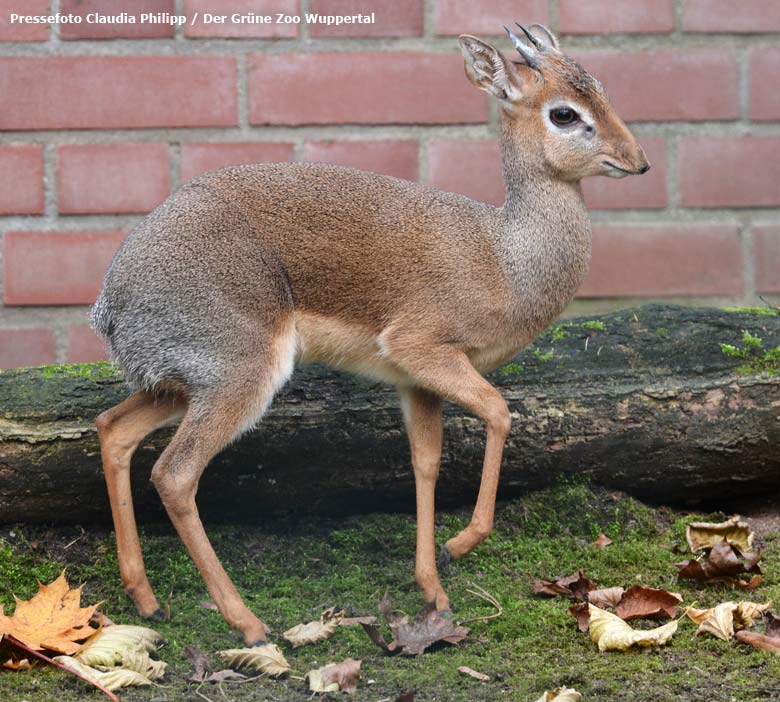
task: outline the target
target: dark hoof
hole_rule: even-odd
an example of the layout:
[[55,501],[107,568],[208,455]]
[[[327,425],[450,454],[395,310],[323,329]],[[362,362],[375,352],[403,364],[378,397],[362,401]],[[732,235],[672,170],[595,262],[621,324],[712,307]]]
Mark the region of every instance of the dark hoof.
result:
[[439,616],[443,619],[451,619],[453,615],[451,611],[452,610],[442,610],[438,612]]
[[453,560],[451,555],[445,543],[442,547],[439,555],[438,564],[438,568],[441,570],[445,569]]
[[145,618],[149,620],[159,621],[163,621],[167,619],[165,614],[162,609],[159,608],[152,613],[152,614]]
[[258,639],[248,646],[251,648],[256,647],[261,647],[267,645],[268,643],[266,639]]

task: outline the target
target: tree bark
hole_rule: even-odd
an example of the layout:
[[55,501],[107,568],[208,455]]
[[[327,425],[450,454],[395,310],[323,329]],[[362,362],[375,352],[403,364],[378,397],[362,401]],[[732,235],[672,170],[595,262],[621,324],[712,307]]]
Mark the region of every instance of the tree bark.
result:
[[[547,332],[529,349],[489,377],[508,400],[514,423],[503,461],[501,495],[506,496],[551,484],[565,474],[578,475],[651,501],[691,504],[780,489],[780,363],[771,352],[780,345],[780,315],[654,305],[605,315],[564,321]],[[413,509],[414,482],[396,394],[392,388],[371,384],[314,365],[297,371],[259,427],[216,458],[204,475],[198,497],[201,512],[210,519],[251,519],[307,512],[334,514],[392,508]],[[0,522],[26,521],[83,522],[110,520],[94,422],[97,413],[121,401],[128,393],[117,373],[106,363],[13,370],[0,373]],[[445,442],[438,504],[473,502],[479,484],[484,438],[483,423],[456,406],[445,409]],[[138,513],[146,517],[162,514],[160,502],[148,480],[150,469],[173,430],[162,430],[143,442],[133,461],[133,481]],[[725,353],[720,346],[725,342],[739,350]],[[744,329],[761,341],[744,341]]]

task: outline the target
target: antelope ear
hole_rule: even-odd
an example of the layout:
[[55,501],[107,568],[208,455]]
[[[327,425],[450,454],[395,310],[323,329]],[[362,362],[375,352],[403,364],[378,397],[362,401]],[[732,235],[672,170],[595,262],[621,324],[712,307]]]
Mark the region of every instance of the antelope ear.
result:
[[557,38],[546,26],[536,23],[529,26],[528,29],[545,47],[559,51],[559,43]]
[[522,93],[520,81],[516,73],[501,53],[493,46],[473,36],[464,34],[459,37],[460,46],[463,53],[466,73],[470,81],[477,87],[493,95],[501,100],[514,101],[520,99]]

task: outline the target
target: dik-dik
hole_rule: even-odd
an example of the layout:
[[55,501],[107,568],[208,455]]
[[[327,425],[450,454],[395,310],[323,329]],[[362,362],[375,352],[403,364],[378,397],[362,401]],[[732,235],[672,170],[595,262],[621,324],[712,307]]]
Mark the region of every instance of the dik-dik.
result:
[[443,546],[443,560],[458,559],[472,551],[491,532],[503,446],[510,430],[510,412],[500,393],[483,376],[529,344],[569,304],[588,269],[591,249],[589,220],[578,183],[585,176],[640,174],[650,168],[644,152],[611,105],[601,83],[559,50],[556,38],[541,25],[532,25],[521,40],[510,31],[517,54],[510,60],[490,44],[467,34],[459,38],[469,81],[498,101],[506,202],[500,209],[415,183],[351,169],[317,164],[253,164],[220,169],[192,179],[147,217],[130,234],[112,262],[93,312],[93,323],[136,392],[128,400],[98,416],[97,422],[124,586],[145,618],[161,615],[145,571],[131,499],[130,462],[138,443],[154,429],[179,422],[180,426],[152,470],[152,481],[222,615],[250,646],[265,643],[266,627],[245,605],[209,543],[194,502],[199,479],[210,460],[229,443],[256,425],[297,364],[318,361],[396,386],[409,438],[416,485],[417,515],[416,579],[426,599],[444,614],[451,606],[437,574],[434,528],[434,490],[441,458],[443,400],[455,402],[484,421],[487,431],[482,480],[470,525]]

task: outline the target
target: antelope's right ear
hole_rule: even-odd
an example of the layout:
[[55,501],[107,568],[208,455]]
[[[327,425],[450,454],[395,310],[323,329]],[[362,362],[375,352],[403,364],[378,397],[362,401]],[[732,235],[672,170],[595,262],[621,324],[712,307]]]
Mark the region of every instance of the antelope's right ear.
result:
[[520,82],[514,70],[500,52],[493,46],[473,36],[464,34],[459,37],[459,42],[464,58],[466,74],[471,82],[477,87],[493,95],[501,100],[512,101],[520,99],[521,95],[521,89]]

